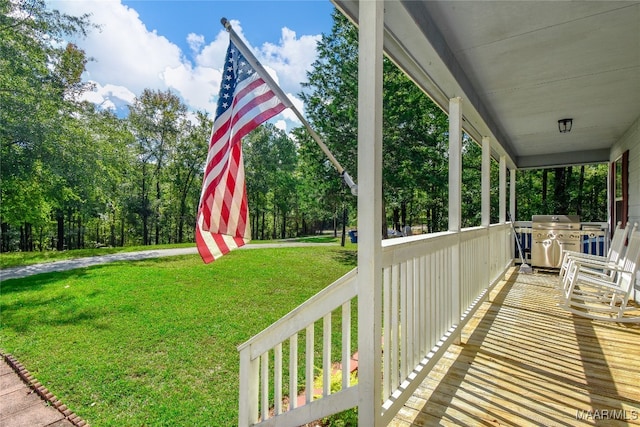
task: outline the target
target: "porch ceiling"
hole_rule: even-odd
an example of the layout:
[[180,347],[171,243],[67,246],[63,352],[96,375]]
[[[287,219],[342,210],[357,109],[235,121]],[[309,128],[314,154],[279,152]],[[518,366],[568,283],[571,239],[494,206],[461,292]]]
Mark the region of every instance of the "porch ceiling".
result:
[[[465,131],[478,141],[485,135],[499,142],[492,147],[493,156],[507,155],[508,167],[528,168],[608,161],[610,148],[640,116],[640,1],[581,1],[577,2],[503,1],[404,1],[385,2],[385,52],[395,62],[446,111],[449,98],[460,96],[464,101]],[[337,7],[357,24],[358,2],[333,0]],[[574,118],[571,133],[559,134],[557,122],[563,118]]]

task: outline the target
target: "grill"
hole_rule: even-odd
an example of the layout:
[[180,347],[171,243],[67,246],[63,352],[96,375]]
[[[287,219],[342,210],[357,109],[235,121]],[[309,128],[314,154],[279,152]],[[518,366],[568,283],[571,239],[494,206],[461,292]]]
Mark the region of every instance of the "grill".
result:
[[580,217],[575,215],[534,215],[532,218],[532,235],[531,258],[532,266],[554,268],[559,268],[562,261],[563,251],[581,251]]

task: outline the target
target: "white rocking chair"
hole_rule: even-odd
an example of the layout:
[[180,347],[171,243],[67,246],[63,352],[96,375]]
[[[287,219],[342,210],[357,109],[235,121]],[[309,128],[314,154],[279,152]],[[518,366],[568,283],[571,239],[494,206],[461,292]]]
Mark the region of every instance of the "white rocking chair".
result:
[[630,227],[629,221],[624,229],[621,226],[621,222],[618,222],[606,256],[601,256],[572,251],[568,251],[564,252],[561,266],[559,274],[559,286],[566,291],[568,285],[572,279],[572,275],[576,272],[574,262],[579,261],[587,262],[599,266],[592,272],[597,275],[602,274],[611,277],[613,273],[604,270],[610,266],[614,266],[621,260]]
[[591,270],[601,268],[596,264],[591,264],[587,261],[576,260],[573,262],[575,269],[567,288],[561,305],[573,313],[587,318],[620,322],[631,322],[640,323],[640,316],[631,317],[624,314],[637,308],[627,306],[633,289],[640,260],[640,233],[635,225],[630,235],[624,258],[617,265],[606,267],[612,273],[612,277],[594,275]]

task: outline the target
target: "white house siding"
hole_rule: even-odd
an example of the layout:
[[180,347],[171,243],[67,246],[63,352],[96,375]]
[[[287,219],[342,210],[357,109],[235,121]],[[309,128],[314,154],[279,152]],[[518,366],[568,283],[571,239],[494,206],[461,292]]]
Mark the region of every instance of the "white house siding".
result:
[[[610,161],[614,161],[620,157],[624,151],[629,150],[629,182],[628,193],[629,197],[628,204],[628,220],[632,222],[638,222],[640,225],[640,118],[638,118],[632,126],[627,130],[623,136],[612,148],[610,156]],[[640,276],[636,282],[636,286],[634,298],[636,301],[640,301]]]

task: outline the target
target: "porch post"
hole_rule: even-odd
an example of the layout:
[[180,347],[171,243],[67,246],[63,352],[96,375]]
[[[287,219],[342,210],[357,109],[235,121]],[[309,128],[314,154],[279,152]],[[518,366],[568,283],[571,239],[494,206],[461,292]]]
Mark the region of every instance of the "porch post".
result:
[[481,226],[485,227],[489,227],[490,223],[490,180],[491,158],[491,148],[490,143],[491,141],[489,137],[483,137],[482,142],[482,155],[481,174],[482,172],[481,181]]
[[[509,201],[509,212],[511,221],[515,223],[516,217],[516,211],[515,213],[516,205],[515,193],[516,187],[516,171],[513,167],[510,171],[510,179],[509,190],[510,194]],[[508,249],[512,255],[516,253],[515,248],[515,240],[519,236],[514,236],[514,238],[509,239],[510,243],[511,243]]]
[[450,99],[449,105],[449,164],[448,189],[449,197],[448,214],[449,218],[448,227],[449,231],[460,231],[461,227],[461,198],[462,172],[461,149],[462,131],[461,127],[462,119],[462,99],[458,97]]
[[[458,97],[450,99],[449,105],[449,185],[448,189],[449,197],[449,231],[459,233],[461,229],[461,197],[462,173],[462,99]],[[451,249],[451,297],[452,307],[451,305],[452,321],[455,324],[459,324],[461,314],[460,293],[461,268],[460,261],[460,241]],[[454,339],[454,344],[460,344],[461,336],[459,332]]]
[[510,193],[509,202],[510,200],[510,206],[509,210],[512,221],[516,221],[516,169],[510,169],[510,183],[509,187]]
[[499,162],[499,223],[504,224],[506,221],[506,156],[502,155]]
[[358,400],[358,425],[376,427],[381,423],[382,404],[381,377],[382,368],[381,359],[382,355],[381,344],[382,277],[381,260],[382,218],[382,78],[383,44],[383,21],[384,1],[364,1],[359,3],[358,148],[358,321],[358,353],[359,357]]
[[483,257],[485,261],[483,265],[483,272],[482,281],[488,286],[492,278],[491,273],[492,253],[491,248],[491,232],[490,228],[491,220],[491,178],[491,141],[490,137],[482,137],[481,181],[481,226],[486,229],[485,246],[485,253]]

